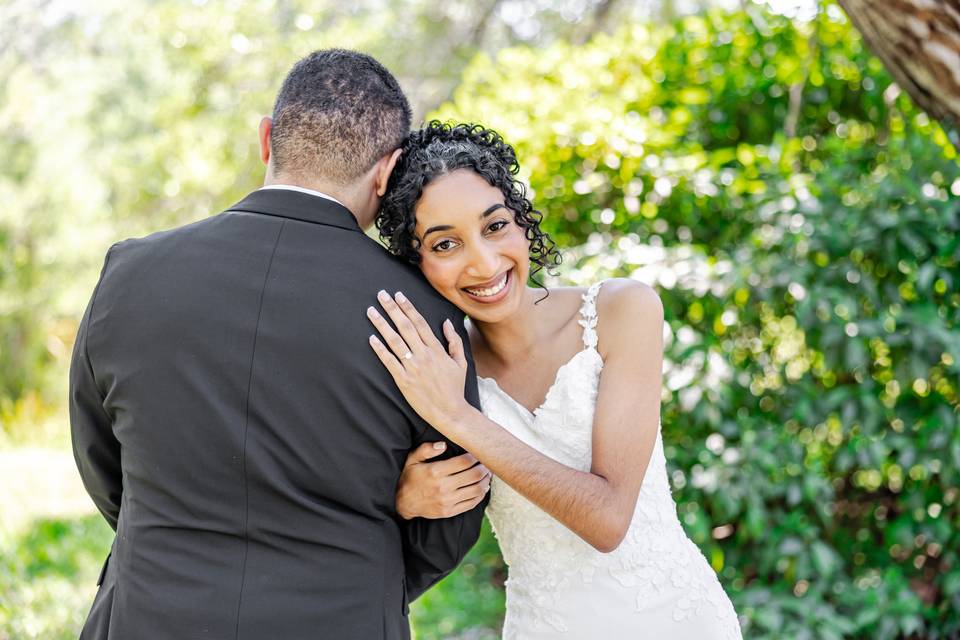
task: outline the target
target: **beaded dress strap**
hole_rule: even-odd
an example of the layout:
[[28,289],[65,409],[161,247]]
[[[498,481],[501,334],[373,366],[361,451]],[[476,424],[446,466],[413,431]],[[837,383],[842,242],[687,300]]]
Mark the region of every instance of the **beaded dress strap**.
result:
[[578,322],[583,328],[582,338],[585,348],[596,348],[598,342],[598,338],[596,332],[597,317],[596,302],[597,296],[604,281],[599,281],[590,286],[582,296],[583,304],[580,310],[580,318]]

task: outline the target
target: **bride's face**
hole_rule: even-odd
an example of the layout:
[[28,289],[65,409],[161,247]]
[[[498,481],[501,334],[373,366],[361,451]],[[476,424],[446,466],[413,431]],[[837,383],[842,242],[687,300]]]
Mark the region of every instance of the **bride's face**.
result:
[[513,212],[505,206],[503,193],[471,170],[461,169],[433,181],[424,189],[415,209],[417,223],[415,233],[420,242],[421,269],[432,286],[442,295],[476,321],[490,323],[505,319],[518,309],[525,291],[529,270],[529,243],[522,228],[515,223]]

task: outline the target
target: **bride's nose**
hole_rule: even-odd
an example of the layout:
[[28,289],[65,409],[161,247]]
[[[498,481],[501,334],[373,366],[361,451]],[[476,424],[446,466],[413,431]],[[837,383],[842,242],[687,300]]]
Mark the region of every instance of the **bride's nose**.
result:
[[499,254],[493,246],[486,242],[473,243],[475,244],[470,248],[470,260],[468,266],[468,271],[471,276],[481,279],[487,279],[495,277],[498,272],[500,264],[500,259]]

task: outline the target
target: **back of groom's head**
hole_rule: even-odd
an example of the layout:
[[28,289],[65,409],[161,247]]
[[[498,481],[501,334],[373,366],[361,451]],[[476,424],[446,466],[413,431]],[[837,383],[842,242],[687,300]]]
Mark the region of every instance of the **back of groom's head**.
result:
[[328,49],[313,52],[295,64],[285,79],[274,106],[270,147],[275,173],[305,178],[319,177],[335,184],[348,185],[369,170],[380,158],[398,148],[410,129],[411,108],[397,81],[386,68],[369,55],[342,49]]

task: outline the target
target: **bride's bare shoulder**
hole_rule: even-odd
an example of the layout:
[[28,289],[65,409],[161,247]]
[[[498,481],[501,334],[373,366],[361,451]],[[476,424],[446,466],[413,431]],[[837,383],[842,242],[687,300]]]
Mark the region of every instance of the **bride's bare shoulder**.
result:
[[[623,312],[650,311],[658,307],[662,307],[659,296],[653,288],[644,283],[627,278],[610,278],[604,280],[596,301],[599,314],[607,313],[622,314]],[[578,312],[583,303],[583,298],[590,286],[555,286],[538,292],[537,306],[550,307],[552,312],[564,310],[574,313]]]
[[664,314],[663,304],[655,289],[644,283],[626,278],[613,278],[604,282],[597,300],[598,332],[601,350],[617,348],[638,338],[648,336],[656,338],[662,337]]
[[628,278],[610,278],[603,282],[599,298],[604,301],[597,303],[605,306],[621,304],[643,303],[650,304],[655,302],[659,303],[660,299],[655,289],[640,281]]

